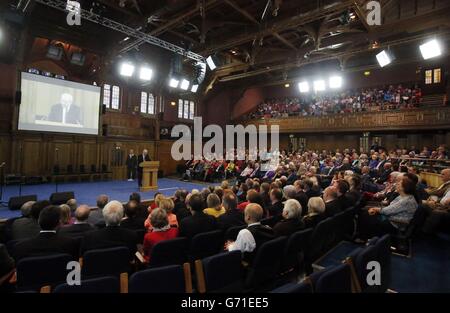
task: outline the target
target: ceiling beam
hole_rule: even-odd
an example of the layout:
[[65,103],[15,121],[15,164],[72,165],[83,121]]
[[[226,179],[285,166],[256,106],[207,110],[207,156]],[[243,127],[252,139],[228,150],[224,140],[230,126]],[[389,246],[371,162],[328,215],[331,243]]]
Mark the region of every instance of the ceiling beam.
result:
[[276,38],[281,42],[290,48],[296,51],[297,51],[297,48],[290,42],[278,33],[276,32],[272,32],[272,35]]
[[[147,33],[152,36],[158,36],[178,25],[184,21],[192,18],[201,13],[197,5],[196,7],[189,10],[176,17],[171,19],[166,23]],[[119,53],[122,53],[130,50],[144,43],[144,41],[138,39],[132,42],[121,49]],[[205,5],[205,10],[210,9],[219,4],[220,4],[220,0],[209,0]]]
[[[281,64],[272,66],[268,66],[264,68],[240,74],[224,77],[218,80],[220,82],[225,82],[249,77],[264,74],[270,72],[281,70],[285,70],[303,66],[309,64],[321,62],[329,60],[338,59],[342,57],[352,56],[358,54],[367,52],[372,49],[368,46],[362,48],[357,48],[339,53],[335,53],[331,55],[320,56],[315,58],[311,58],[297,62],[293,62],[290,64]],[[383,43],[378,48],[385,48],[389,46],[394,46],[403,45],[412,42],[422,40],[429,37],[429,34],[420,34],[422,35],[413,36]],[[446,33],[436,34],[444,38],[450,38],[450,31],[444,32]]]
[[356,0],[354,3],[355,9],[356,15],[357,13],[358,18],[363,25],[366,31],[369,33],[372,31],[372,28],[368,25],[367,20],[367,15],[364,13],[359,4]]
[[117,11],[124,14],[137,20],[137,23],[142,23],[144,20],[143,16],[140,15],[125,8],[121,7],[114,2],[110,0],[96,0],[100,3],[104,4],[104,5]]
[[[400,35],[406,32],[412,34],[434,29],[438,27],[444,27],[443,30],[450,26],[447,15],[450,7],[448,6],[434,10],[430,10],[417,16],[396,20],[390,23],[376,27],[374,32],[369,35],[364,32],[353,34],[347,33],[343,33],[339,35],[327,37],[322,39],[322,45],[326,47],[350,40],[355,45],[368,45],[371,39],[379,40],[384,37],[397,34]],[[296,53],[283,54],[267,53],[258,61],[253,65],[258,66],[271,67],[279,64],[294,63],[298,62],[298,57],[315,49],[310,46],[302,49]],[[228,67],[224,73],[220,73],[220,77],[230,75],[230,72],[235,72],[242,71],[245,66],[244,63],[241,67],[236,65],[236,71]],[[221,72],[221,66],[216,71]],[[337,25],[337,28],[342,27]]]
[[353,4],[353,0],[348,1],[340,1],[328,6],[317,9],[291,17],[285,19],[277,22],[273,22],[263,29],[262,30],[258,29],[256,31],[238,36],[235,35],[227,39],[223,39],[216,43],[199,52],[200,54],[205,55],[231,48],[244,44],[257,38],[262,38],[266,36],[272,35],[272,32],[280,32],[287,29],[297,28],[320,19],[322,19],[331,14],[343,11]]
[[[250,21],[255,24],[259,27],[261,27],[261,26],[260,22],[249,13],[245,10],[239,7],[236,3],[231,0],[225,0],[224,2],[230,6]],[[283,37],[278,33],[274,31],[269,32],[281,42],[291,49],[297,50],[297,48],[291,43],[286,39]]]
[[259,21],[255,19],[252,15],[245,10],[240,7],[235,3],[231,0],[225,0],[223,1],[250,21],[259,26],[261,26],[260,25]]

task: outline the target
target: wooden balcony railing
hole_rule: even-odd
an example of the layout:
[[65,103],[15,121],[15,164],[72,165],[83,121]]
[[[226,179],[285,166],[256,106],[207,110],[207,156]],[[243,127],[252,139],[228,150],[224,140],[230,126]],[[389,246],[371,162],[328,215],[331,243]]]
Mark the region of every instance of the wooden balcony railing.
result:
[[270,125],[279,125],[281,133],[289,133],[298,132],[309,133],[363,131],[396,130],[417,130],[450,129],[450,106],[396,111],[371,112],[347,114],[340,114],[325,116],[293,117],[283,118],[255,119],[242,122],[245,125],[253,124],[257,126],[260,125],[267,125],[270,132]]

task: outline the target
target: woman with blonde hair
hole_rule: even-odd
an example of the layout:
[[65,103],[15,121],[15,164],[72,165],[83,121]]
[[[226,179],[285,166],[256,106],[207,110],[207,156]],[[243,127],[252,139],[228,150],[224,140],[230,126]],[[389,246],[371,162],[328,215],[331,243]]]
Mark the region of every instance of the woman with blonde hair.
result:
[[321,197],[311,197],[308,202],[308,213],[303,219],[303,223],[305,224],[305,228],[313,228],[321,221],[326,217],[324,213],[325,211],[325,203]]
[[60,218],[61,226],[64,226],[73,224],[73,221],[71,215],[71,211],[70,207],[66,204],[61,204],[63,205],[60,205],[61,216]]
[[[166,198],[163,196],[158,198],[158,208],[162,209],[166,212],[170,228],[171,227],[178,227],[178,223],[176,215],[171,212],[174,208],[174,203],[172,199],[170,198]],[[150,215],[146,220],[144,224],[145,228],[147,229],[151,229],[152,227]]]

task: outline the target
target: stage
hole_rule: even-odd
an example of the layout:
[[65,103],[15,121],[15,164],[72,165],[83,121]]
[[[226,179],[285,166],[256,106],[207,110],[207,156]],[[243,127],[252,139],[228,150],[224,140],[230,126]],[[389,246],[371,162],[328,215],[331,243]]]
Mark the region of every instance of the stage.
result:
[[[10,197],[19,196],[19,192],[22,196],[29,195],[37,195],[38,200],[44,200],[49,198],[52,193],[56,192],[56,186],[58,192],[73,191],[79,204],[86,204],[90,206],[96,206],[96,199],[98,195],[105,194],[109,196],[111,200],[117,200],[123,202],[128,201],[129,195],[134,192],[139,192],[137,181],[106,181],[108,182],[58,183],[58,186],[51,184],[25,185],[20,189],[18,185],[5,186],[3,192],[3,201],[8,201]],[[189,191],[193,189],[201,189],[210,185],[205,183],[197,182],[187,182],[169,178],[158,179],[158,191],[168,196],[172,196],[177,189],[185,189]],[[5,219],[20,216],[20,210],[12,211],[5,207],[0,207],[0,219]],[[142,200],[151,199],[157,191],[151,191],[147,192],[140,192],[141,196]]]

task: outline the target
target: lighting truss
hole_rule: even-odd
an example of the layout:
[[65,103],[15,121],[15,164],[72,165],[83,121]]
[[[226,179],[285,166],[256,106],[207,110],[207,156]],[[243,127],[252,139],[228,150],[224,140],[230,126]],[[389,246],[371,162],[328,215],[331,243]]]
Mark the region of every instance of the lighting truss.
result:
[[[84,19],[122,33],[128,36],[144,41],[149,44],[157,46],[181,55],[196,61],[204,61],[204,57],[200,55],[173,44],[160,39],[128,26],[107,18],[98,15],[87,10],[81,9],[80,16]],[[67,2],[62,0],[35,0],[35,2],[48,6],[61,11],[67,12],[66,8]]]

